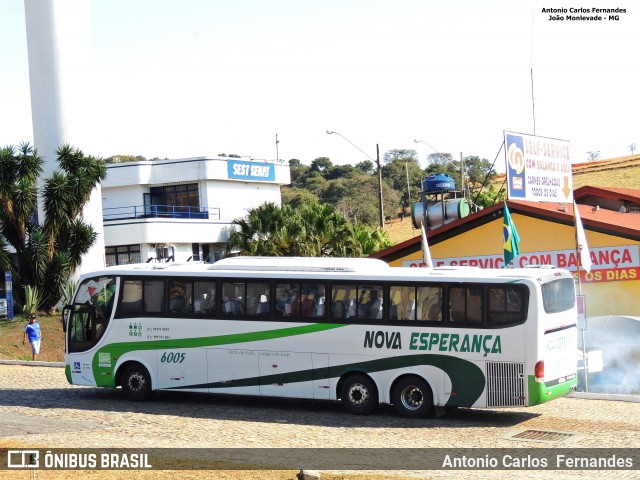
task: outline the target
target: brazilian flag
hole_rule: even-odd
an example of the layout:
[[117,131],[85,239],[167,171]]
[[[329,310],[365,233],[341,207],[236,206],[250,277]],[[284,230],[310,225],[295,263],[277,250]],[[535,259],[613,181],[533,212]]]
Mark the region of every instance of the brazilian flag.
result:
[[503,226],[504,248],[504,256],[505,268],[508,268],[511,262],[519,253],[519,244],[520,240],[515,225],[512,220],[505,200],[504,204],[503,215]]

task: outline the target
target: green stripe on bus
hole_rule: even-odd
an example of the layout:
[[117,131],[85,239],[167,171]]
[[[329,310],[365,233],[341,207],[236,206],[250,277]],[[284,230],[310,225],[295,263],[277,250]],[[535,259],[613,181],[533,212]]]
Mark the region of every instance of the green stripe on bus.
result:
[[[445,406],[472,406],[479,398],[485,387],[485,378],[483,372],[478,366],[471,362],[451,356],[435,354],[421,354],[379,359],[367,361],[334,366],[326,369],[309,369],[286,373],[236,379],[231,382],[216,382],[182,386],[170,388],[175,390],[186,389],[208,389],[231,388],[278,384],[284,384],[310,381],[320,378],[338,378],[350,372],[357,372],[372,373],[389,370],[418,366],[433,366],[442,370],[449,376],[452,384],[452,394]],[[327,371],[327,375],[323,375],[323,370]]]
[[[163,340],[157,340],[124,342],[108,344],[100,348],[94,355],[92,362],[94,377],[98,386],[115,387],[115,379],[112,373],[114,362],[127,352],[137,350],[152,350],[172,348],[195,348],[237,344],[276,339],[321,332],[346,326],[345,324],[319,324],[314,324],[278,329],[206,337]],[[99,361],[108,355],[108,362]]]

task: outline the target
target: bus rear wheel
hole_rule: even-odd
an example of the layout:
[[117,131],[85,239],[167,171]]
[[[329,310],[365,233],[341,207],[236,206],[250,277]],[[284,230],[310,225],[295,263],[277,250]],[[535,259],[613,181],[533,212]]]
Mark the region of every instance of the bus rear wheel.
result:
[[139,364],[135,363],[126,366],[121,377],[121,383],[123,392],[128,399],[138,401],[143,401],[148,400],[151,396],[152,392],[150,375],[145,367]]
[[424,417],[432,411],[433,407],[433,395],[430,387],[426,381],[416,375],[399,379],[392,391],[392,401],[396,410],[401,416],[411,418],[417,418]]
[[367,375],[352,375],[343,380],[340,390],[340,395],[341,401],[344,407],[349,413],[365,415],[373,413],[378,408],[378,393],[374,382]]

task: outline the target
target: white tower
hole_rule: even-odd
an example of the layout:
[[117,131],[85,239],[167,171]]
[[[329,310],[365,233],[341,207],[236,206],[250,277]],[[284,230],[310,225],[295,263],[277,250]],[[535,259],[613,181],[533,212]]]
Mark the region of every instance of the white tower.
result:
[[[45,161],[43,177],[39,181],[39,192],[42,188],[44,178],[48,178],[57,166],[57,148],[65,142],[81,149],[87,154],[95,154],[85,150],[81,144],[80,127],[85,128],[97,114],[92,108],[93,75],[91,45],[89,0],[25,0],[25,7],[34,145]],[[104,267],[105,263],[104,233],[102,211],[101,187],[97,185],[83,211],[83,217],[98,234],[97,242],[83,258],[80,270],[84,272]],[[38,214],[41,222],[44,217],[42,198],[38,195]]]

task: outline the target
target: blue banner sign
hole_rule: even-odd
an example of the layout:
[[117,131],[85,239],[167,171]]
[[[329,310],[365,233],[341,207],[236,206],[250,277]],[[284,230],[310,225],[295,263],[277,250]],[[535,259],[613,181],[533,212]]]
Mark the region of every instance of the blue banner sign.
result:
[[233,161],[229,160],[227,163],[228,167],[228,178],[231,179],[245,180],[264,181],[275,181],[275,168],[274,164],[254,162],[244,161]]
[[10,271],[5,271],[5,291],[6,295],[7,317],[8,320],[13,320],[14,316],[13,294],[12,279],[12,275]]

